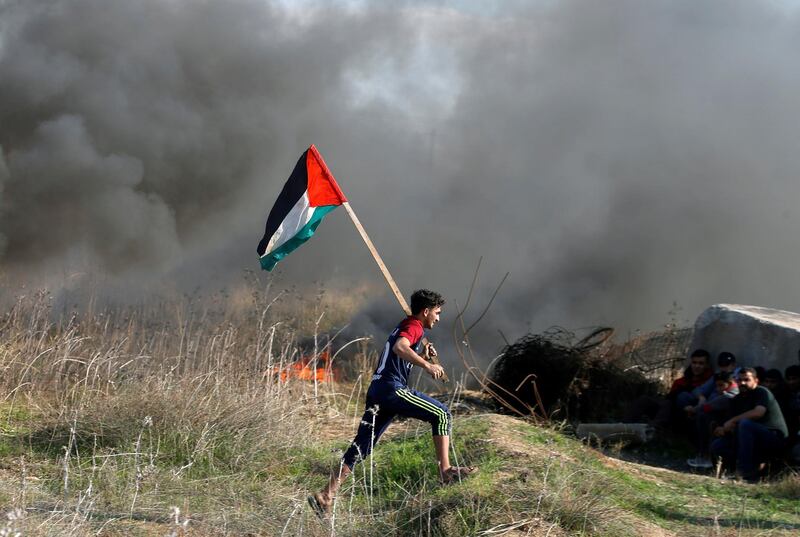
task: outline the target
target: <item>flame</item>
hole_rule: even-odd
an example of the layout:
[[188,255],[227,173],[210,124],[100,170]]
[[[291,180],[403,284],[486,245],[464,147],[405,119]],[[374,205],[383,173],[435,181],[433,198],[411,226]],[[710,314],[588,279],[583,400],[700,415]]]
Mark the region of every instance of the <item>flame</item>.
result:
[[336,382],[337,376],[331,366],[329,353],[327,350],[318,354],[315,369],[314,366],[313,354],[304,356],[297,361],[283,368],[277,367],[273,368],[272,373],[273,377],[283,383],[285,383],[292,379],[306,381],[323,383]]

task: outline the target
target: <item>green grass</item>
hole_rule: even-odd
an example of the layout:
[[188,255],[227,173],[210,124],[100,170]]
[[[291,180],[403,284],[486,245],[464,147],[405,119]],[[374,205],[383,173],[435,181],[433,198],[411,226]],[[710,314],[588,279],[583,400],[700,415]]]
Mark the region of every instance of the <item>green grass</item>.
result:
[[[541,427],[509,417],[492,414],[455,417],[452,462],[481,468],[477,475],[448,487],[440,486],[429,425],[411,420],[393,424],[368,461],[358,466],[338,498],[334,528],[317,520],[306,506],[305,495],[323,486],[350,440],[363,408],[365,386],[323,386],[318,394],[307,382],[279,386],[272,381],[271,366],[297,357],[299,335],[284,328],[283,318],[207,317],[186,305],[171,323],[160,314],[112,320],[90,318],[53,326],[46,308],[19,311],[6,319],[1,386],[15,398],[0,404],[0,511],[23,506],[25,518],[15,523],[25,535],[164,535],[183,531],[170,521],[175,505],[190,519],[190,534],[341,536],[402,535],[449,536],[516,531],[533,535],[650,536],[664,528],[678,535],[716,535],[715,523],[724,535],[793,535],[800,529],[798,476],[762,486],[741,485],[614,460],[572,438],[566,427]],[[678,457],[681,445],[656,447]],[[48,386],[48,391],[36,392],[32,386]]]
[[[800,510],[795,494],[797,484],[789,480],[772,485],[748,486],[612,460],[555,429],[543,428],[507,417],[477,416],[457,418],[453,445],[460,464],[480,466],[479,475],[449,487],[439,486],[430,429],[413,421],[394,425],[395,431],[379,443],[370,462],[359,465],[340,497],[338,531],[340,535],[382,534],[471,535],[490,528],[528,519],[573,535],[641,535],[636,519],[685,535],[705,535],[714,525],[754,534],[765,531],[778,535],[800,529]],[[264,516],[269,493],[279,490],[291,498],[292,492],[317,489],[337,464],[340,450],[350,438],[323,442],[276,444],[272,450],[242,451],[242,438],[223,426],[208,438],[200,458],[196,456],[198,440],[209,427],[199,422],[180,431],[170,429],[167,421],[156,420],[151,427],[131,423],[124,434],[107,434],[103,443],[78,442],[68,463],[72,493],[92,487],[97,495],[95,509],[115,516],[131,512],[132,494],[137,494],[133,512],[160,513],[146,516],[147,523],[166,524],[168,504],[183,505],[189,500],[204,524],[217,524],[219,512],[232,511],[225,524],[239,525],[242,531]],[[31,426],[42,417],[18,408],[3,430],[0,461],[14,466],[22,453],[28,458],[28,472],[37,474],[39,497],[62,498],[64,451],[56,448],[70,440],[52,432],[48,449],[31,449],[30,437],[43,430]],[[279,517],[293,509],[291,500],[268,511]],[[10,503],[15,495],[7,489],[0,490],[0,501]],[[87,415],[80,434],[88,435],[93,423]],[[194,451],[195,464],[176,475]],[[106,415],[103,424],[120,428],[113,416]],[[131,456],[140,432],[139,458]],[[276,519],[277,528],[288,521]]]
[[573,459],[574,463],[570,465],[576,471],[584,471],[593,476],[585,482],[595,481],[601,484],[599,494],[621,509],[682,535],[702,535],[715,524],[722,528],[775,532],[800,530],[800,504],[797,500],[797,477],[789,476],[771,483],[752,486],[701,476],[624,463],[608,464],[606,458],[578,441],[551,430],[536,428],[523,422],[513,427],[513,431],[533,446],[551,448]]
[[23,403],[14,404],[7,402],[0,402],[0,458],[17,457],[22,455],[26,452],[24,444],[21,439],[30,434],[32,425],[35,421],[35,415],[28,406]]

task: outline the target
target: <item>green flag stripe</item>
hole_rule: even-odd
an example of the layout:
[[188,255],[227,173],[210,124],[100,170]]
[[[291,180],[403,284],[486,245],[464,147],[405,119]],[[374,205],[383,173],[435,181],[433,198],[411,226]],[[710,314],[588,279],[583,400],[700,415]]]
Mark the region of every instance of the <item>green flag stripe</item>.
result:
[[305,242],[312,236],[319,225],[327,214],[337,207],[337,205],[331,205],[316,207],[312,216],[308,223],[299,230],[297,234],[271,253],[260,257],[261,268],[270,272],[278,262]]

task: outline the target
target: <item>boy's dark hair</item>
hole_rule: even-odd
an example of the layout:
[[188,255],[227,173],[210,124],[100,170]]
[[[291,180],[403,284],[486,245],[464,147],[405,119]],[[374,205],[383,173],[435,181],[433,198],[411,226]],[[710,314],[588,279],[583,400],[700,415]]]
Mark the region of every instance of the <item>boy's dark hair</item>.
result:
[[420,289],[411,294],[410,307],[413,316],[427,308],[434,308],[445,304],[445,300],[442,295],[433,291],[426,289]]
[[711,360],[711,356],[709,352],[707,350],[699,348],[695,350],[691,353],[690,358],[697,357],[702,357],[706,359],[709,364],[710,364]]
[[791,365],[786,368],[784,375],[786,377],[800,377],[800,365]]
[[721,367],[728,366],[736,363],[735,355],[729,352],[721,352],[717,358],[717,365]]
[[[711,364],[711,356],[709,352],[704,349],[696,349],[690,354],[690,358],[700,357],[704,359],[709,368]],[[690,365],[685,368],[683,375],[685,378],[690,379],[695,378],[692,369]]]
[[714,374],[714,382],[720,382],[731,383],[734,379],[733,372],[725,371],[721,371]]

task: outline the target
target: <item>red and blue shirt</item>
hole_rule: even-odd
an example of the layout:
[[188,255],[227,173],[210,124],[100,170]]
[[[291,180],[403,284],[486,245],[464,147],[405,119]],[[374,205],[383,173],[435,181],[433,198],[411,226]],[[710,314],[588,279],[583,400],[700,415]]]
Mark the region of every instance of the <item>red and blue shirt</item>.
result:
[[424,329],[421,321],[409,315],[390,334],[383,349],[372,380],[379,380],[407,386],[408,382],[408,377],[413,365],[396,355],[393,348],[398,338],[405,337],[410,343],[410,347],[419,354],[422,340],[424,336]]

